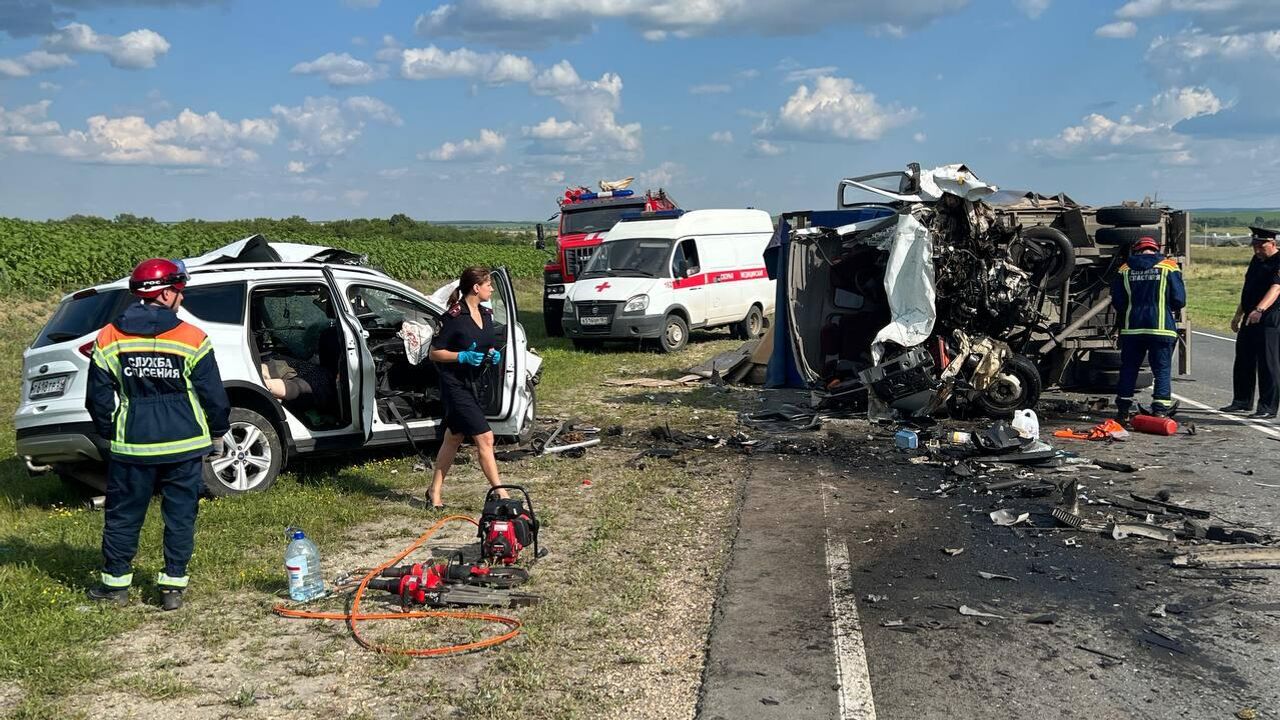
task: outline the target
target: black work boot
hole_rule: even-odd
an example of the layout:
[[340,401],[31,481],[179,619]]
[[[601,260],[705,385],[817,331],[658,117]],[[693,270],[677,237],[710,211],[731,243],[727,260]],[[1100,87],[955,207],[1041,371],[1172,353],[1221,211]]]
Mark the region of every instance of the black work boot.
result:
[[86,593],[87,597],[96,602],[105,604],[110,603],[120,607],[125,607],[129,601],[129,592],[128,587],[115,588],[103,584],[99,584],[90,588]]
[[163,610],[168,611],[176,610],[182,608],[183,598],[183,588],[164,587],[160,589],[161,602]]

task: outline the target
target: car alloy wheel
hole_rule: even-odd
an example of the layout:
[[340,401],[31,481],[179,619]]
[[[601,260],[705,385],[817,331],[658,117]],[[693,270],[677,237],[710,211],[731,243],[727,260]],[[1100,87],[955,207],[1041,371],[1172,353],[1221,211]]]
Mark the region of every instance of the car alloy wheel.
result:
[[222,437],[222,456],[211,458],[209,464],[215,478],[230,491],[236,493],[256,490],[273,476],[273,455],[272,444],[267,436],[253,422],[231,422],[230,430]]

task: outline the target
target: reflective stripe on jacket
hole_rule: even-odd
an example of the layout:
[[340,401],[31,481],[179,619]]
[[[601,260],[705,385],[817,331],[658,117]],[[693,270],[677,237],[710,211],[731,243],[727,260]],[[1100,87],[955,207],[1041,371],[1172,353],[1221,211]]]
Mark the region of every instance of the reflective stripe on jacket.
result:
[[1121,268],[1111,287],[1112,303],[1121,319],[1121,335],[1153,335],[1176,338],[1177,334],[1174,313],[1185,306],[1186,292],[1180,269],[1175,261],[1157,254],[1131,256]]
[[132,321],[142,314],[168,328],[154,335],[131,334],[119,328],[120,321],[107,325],[99,333],[93,347],[86,404],[100,435],[110,440],[111,454],[117,459],[139,463],[169,463],[199,457],[211,450],[211,436],[220,436],[228,430],[229,404],[218,372],[210,340],[198,327],[178,320],[171,312],[161,308],[134,306],[120,320]]

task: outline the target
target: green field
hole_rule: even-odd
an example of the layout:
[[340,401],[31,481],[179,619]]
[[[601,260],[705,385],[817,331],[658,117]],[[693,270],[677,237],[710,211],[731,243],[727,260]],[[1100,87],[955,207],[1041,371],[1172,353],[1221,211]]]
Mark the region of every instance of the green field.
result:
[[1248,247],[1216,247],[1206,248],[1196,247],[1191,250],[1191,263],[1185,274],[1188,296],[1188,309],[1193,325],[1229,332],[1230,322],[1238,303],[1243,276],[1252,254]]

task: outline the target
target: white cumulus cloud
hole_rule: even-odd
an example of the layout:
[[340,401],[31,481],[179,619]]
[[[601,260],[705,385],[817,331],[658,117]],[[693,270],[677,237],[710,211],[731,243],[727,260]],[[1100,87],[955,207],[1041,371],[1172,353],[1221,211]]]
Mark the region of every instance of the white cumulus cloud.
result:
[[710,140],[713,142],[725,144],[731,144],[734,140],[733,132],[725,130],[727,131],[716,131],[710,134]]
[[1133,37],[1137,31],[1137,25],[1131,21],[1118,21],[1103,25],[1095,29],[1095,36],[1106,38],[1121,39]]
[[155,67],[157,59],[169,52],[170,44],[163,36],[149,29],[140,29],[118,36],[97,33],[90,26],[80,23],[72,23],[45,37],[45,47],[55,53],[78,54],[100,54],[106,56],[113,66],[126,69],[145,69]]
[[331,97],[307,97],[301,105],[292,107],[277,105],[272,108],[272,114],[291,132],[290,150],[314,157],[333,157],[342,155],[360,138],[368,121],[377,121],[397,126],[403,122],[393,108],[376,98],[360,96],[341,101]]
[[748,157],[772,157],[782,155],[785,151],[783,148],[763,139],[756,139],[747,152]]
[[535,74],[535,67],[532,61],[526,57],[503,53],[483,53],[464,48],[448,51],[432,46],[424,48],[411,48],[398,50],[401,76],[406,79],[417,80],[460,78],[491,85],[531,82]]
[[820,76],[811,89],[807,84],[799,86],[776,115],[766,118],[756,130],[756,134],[763,137],[816,141],[852,142],[878,140],[889,130],[909,123],[920,116],[916,108],[904,108],[895,104],[885,105],[879,102],[876,97],[847,78]]
[[347,53],[337,54],[330,52],[312,61],[298,63],[290,70],[293,74],[321,76],[330,86],[336,87],[369,84],[385,77],[385,70],[353,57]]
[[1036,19],[1048,9],[1052,0],[1014,0],[1014,6],[1024,15],[1032,19]]
[[478,138],[472,139],[468,138],[457,142],[445,142],[439,147],[418,157],[421,159],[442,162],[476,160],[494,156],[502,152],[506,145],[506,138],[501,134],[489,129],[481,129]]
[[51,53],[45,50],[38,49],[17,57],[5,58],[0,58],[0,76],[15,78],[29,76],[36,73],[67,67],[76,64],[69,55],[62,53]]
[[1127,155],[1155,155],[1159,160],[1171,164],[1187,164],[1193,160],[1188,147],[1188,138],[1174,129],[1179,122],[1220,112],[1226,105],[1208,89],[1200,87],[1171,88],[1153,97],[1148,107],[1139,106],[1131,113],[1114,118],[1098,113],[1089,114],[1077,125],[1067,127],[1054,138],[1032,140],[1027,146],[1034,154],[1065,160],[1087,160],[1104,161]]

